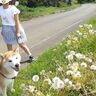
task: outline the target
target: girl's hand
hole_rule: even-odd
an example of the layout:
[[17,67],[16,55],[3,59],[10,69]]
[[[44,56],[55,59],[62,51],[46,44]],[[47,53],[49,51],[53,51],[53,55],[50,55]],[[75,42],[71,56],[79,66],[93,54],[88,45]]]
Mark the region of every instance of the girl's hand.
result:
[[16,32],[16,37],[20,37],[20,32]]

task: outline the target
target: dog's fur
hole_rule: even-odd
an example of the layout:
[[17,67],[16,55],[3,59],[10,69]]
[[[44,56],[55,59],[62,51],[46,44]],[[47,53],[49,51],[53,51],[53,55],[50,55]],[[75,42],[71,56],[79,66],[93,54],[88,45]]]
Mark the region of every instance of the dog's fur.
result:
[[3,96],[7,96],[7,91],[6,93],[7,89],[8,85],[13,93],[15,90],[13,87],[14,80],[18,73],[20,68],[20,63],[21,57],[19,53],[19,48],[17,48],[11,51],[9,51],[1,55],[0,56],[1,60],[0,65],[0,88],[2,95]]

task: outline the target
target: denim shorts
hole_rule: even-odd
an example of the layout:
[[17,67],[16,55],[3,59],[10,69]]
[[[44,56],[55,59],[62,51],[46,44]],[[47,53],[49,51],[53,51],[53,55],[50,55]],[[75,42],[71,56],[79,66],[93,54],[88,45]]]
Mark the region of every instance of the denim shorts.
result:
[[[14,26],[6,25],[2,25],[2,32],[3,38],[6,44],[18,44],[18,41],[16,35],[16,27]],[[20,27],[20,34],[22,42],[23,43],[27,41],[27,38],[25,33],[24,30],[23,31]]]

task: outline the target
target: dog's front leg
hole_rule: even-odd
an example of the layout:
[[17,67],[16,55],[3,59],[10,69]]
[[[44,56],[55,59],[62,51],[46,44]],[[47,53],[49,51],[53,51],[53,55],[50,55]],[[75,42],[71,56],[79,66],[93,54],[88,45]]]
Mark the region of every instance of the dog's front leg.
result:
[[3,87],[2,90],[2,96],[7,96],[6,87]]
[[13,79],[9,86],[11,90],[11,92],[15,92],[15,90],[13,86],[14,86],[14,81]]

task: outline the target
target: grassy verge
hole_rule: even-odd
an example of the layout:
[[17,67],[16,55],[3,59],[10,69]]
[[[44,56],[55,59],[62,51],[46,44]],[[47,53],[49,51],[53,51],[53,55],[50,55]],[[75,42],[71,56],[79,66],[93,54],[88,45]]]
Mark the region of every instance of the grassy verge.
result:
[[88,20],[88,24],[92,24],[95,29],[96,29],[96,16],[94,16],[89,22]]
[[[34,8],[30,8],[25,6],[19,5],[18,8],[19,9],[21,10],[20,19],[22,21],[29,20],[36,17],[47,15],[56,13],[66,11],[71,10],[80,6],[80,4],[74,4],[73,2],[72,6],[70,6],[64,3],[64,5],[63,3],[61,7],[45,7],[43,6]],[[1,17],[0,19],[0,27],[1,25]]]
[[71,10],[81,5],[77,4],[72,4],[72,6],[70,6],[64,3],[64,5],[63,3],[61,7],[44,7],[44,6],[33,8],[29,8],[25,6],[20,5],[20,6],[17,7],[21,10],[21,15],[20,16],[22,21],[32,19],[34,17],[42,16],[50,14],[53,14],[59,12]]
[[[92,27],[92,25],[88,25],[84,24],[86,25],[81,25],[79,30],[75,32],[66,38],[66,40],[62,42],[58,45],[55,47],[50,49],[45,52],[39,57],[37,61],[34,62],[29,66],[25,69],[21,71],[18,77],[15,81],[15,86],[16,92],[14,93],[8,92],[8,96],[94,96],[96,95],[95,91],[96,93],[96,32]],[[96,20],[95,16],[90,22],[94,25],[96,22],[93,21]]]

